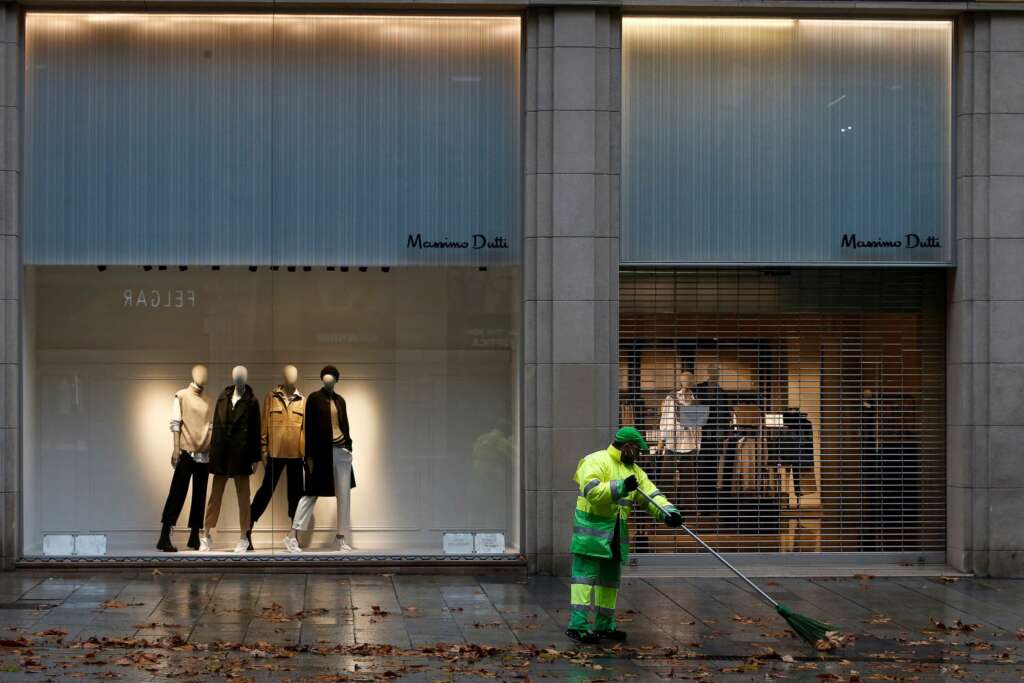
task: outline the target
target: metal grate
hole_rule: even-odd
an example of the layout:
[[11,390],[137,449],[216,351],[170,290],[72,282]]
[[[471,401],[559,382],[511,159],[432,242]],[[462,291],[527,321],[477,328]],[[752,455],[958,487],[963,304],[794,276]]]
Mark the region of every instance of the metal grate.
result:
[[[691,527],[724,550],[741,552],[882,552],[943,551],[945,546],[945,272],[933,270],[817,269],[626,269],[620,276],[620,421],[644,430],[653,450],[641,464],[659,487],[684,513]],[[698,550],[690,539],[639,514],[630,539],[635,553],[684,553]]]

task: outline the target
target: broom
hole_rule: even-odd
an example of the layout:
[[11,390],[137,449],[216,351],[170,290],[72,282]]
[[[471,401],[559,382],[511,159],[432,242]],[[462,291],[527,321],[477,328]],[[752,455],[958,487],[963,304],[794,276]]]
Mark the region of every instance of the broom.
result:
[[[695,541],[747,584],[771,605],[797,635],[807,643],[819,649],[832,649],[829,634],[836,631],[836,627],[795,612],[783,604],[779,603],[735,567],[719,553],[712,548],[687,526],[683,525],[681,529],[691,536]],[[643,491],[636,489],[640,494],[666,517],[670,514],[666,509],[662,507]]]

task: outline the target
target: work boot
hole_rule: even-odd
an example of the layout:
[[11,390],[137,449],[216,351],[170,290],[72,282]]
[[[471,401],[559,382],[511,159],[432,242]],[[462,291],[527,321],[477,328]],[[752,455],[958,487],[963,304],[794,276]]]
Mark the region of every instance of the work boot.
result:
[[564,634],[575,642],[587,645],[593,645],[598,644],[600,640],[597,635],[591,632],[572,629],[567,629]]
[[199,533],[199,529],[191,529],[190,532],[189,538],[186,545],[189,549],[194,550],[199,550],[200,546]]
[[594,635],[601,639],[614,641],[615,642],[624,642],[627,638],[627,633],[623,631],[613,629],[611,630],[599,630],[594,632]]
[[165,524],[162,527],[160,536],[156,548],[161,551],[166,552],[177,552],[178,550],[172,543],[170,539],[170,526]]

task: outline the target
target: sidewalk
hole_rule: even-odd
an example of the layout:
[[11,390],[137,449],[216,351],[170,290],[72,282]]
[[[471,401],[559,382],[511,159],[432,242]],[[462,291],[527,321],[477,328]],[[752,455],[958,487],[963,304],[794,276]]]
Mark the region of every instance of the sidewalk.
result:
[[617,648],[578,648],[562,634],[567,618],[568,585],[565,579],[538,577],[526,583],[467,577],[308,574],[204,573],[143,570],[112,573],[23,572],[0,574],[0,681],[100,680],[141,681],[386,681],[493,680],[650,681],[669,679],[716,681],[746,680],[843,681],[1024,680],[1024,581],[925,578],[769,579],[763,585],[795,610],[837,623],[856,638],[840,652],[818,654],[789,635],[781,620],[732,579],[663,578],[625,580],[620,600],[621,627],[630,632],[628,646]]

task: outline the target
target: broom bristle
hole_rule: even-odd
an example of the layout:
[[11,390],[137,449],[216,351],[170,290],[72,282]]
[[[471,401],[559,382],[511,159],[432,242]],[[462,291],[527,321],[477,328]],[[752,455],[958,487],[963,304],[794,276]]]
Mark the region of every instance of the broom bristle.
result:
[[837,630],[834,626],[794,612],[781,603],[777,608],[778,613],[784,618],[794,632],[807,643],[815,646],[821,641],[825,639],[827,634]]

